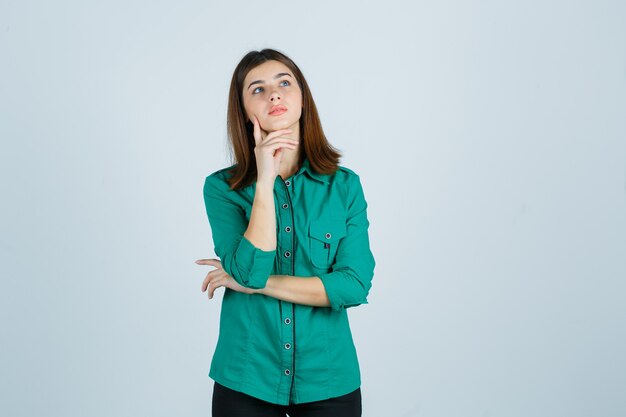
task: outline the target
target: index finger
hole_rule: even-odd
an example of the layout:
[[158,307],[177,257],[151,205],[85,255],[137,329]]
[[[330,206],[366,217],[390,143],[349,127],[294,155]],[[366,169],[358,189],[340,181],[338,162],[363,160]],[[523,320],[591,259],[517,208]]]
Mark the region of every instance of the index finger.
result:
[[221,261],[218,259],[198,259],[200,260],[196,260],[195,263],[201,265],[205,265],[218,266],[215,264],[221,264]]

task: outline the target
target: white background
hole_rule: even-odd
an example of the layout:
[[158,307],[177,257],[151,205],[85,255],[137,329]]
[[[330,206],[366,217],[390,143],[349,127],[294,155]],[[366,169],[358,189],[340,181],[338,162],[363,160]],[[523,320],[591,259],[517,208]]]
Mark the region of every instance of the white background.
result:
[[312,89],[328,139],[346,155],[341,163],[360,174],[369,206],[371,246],[378,263],[368,304],[348,311],[362,368],[363,417],[388,416],[468,417],[621,416],[626,414],[626,6],[623,1],[544,1],[330,2],[70,1],[1,1],[0,6],[0,216],[1,328],[0,414],[4,416],[210,416],[212,381],[207,375],[216,340],[222,291],[211,301],[199,289],[209,267],[194,265],[194,260],[215,255],[201,190],[206,175],[229,164],[225,127],[228,86],[235,65],[247,51],[271,47],[285,52],[300,66]]

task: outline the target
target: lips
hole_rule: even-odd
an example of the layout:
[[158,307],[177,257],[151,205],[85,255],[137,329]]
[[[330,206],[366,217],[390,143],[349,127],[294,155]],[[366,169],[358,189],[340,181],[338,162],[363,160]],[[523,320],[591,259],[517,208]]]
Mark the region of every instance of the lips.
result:
[[269,114],[281,113],[287,111],[287,109],[285,106],[281,105],[274,105],[270,110]]

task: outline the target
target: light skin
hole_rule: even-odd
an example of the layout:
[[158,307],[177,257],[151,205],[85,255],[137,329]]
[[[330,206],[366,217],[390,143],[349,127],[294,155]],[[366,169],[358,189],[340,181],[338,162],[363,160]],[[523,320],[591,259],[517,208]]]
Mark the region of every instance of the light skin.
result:
[[[281,62],[270,60],[252,69],[245,78],[242,92],[244,112],[247,118],[253,123],[255,144],[254,152],[257,165],[257,177],[255,193],[249,224],[244,236],[257,248],[267,251],[276,249],[276,216],[273,190],[276,177],[287,178],[298,171],[299,139],[299,123],[302,111],[302,93],[292,71]],[[323,307],[329,307],[330,303],[321,279],[316,276],[305,277],[281,275],[270,275],[265,288],[253,289],[241,286],[224,270],[219,259],[200,259],[194,262],[200,265],[209,265],[217,268],[208,273],[202,284],[202,292],[207,291],[209,299],[213,298],[216,289],[222,287],[249,294],[261,294],[293,303]],[[270,110],[277,105],[283,106],[288,110],[280,114],[270,114]]]

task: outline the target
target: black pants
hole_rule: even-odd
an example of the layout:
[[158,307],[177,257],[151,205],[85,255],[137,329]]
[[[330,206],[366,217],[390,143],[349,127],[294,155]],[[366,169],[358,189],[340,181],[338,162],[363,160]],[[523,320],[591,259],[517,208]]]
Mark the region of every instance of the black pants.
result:
[[285,417],[286,413],[290,417],[361,417],[362,413],[361,391],[359,387],[349,394],[324,400],[290,405],[278,405],[267,402],[237,391],[233,390],[215,382],[212,401],[212,417]]

